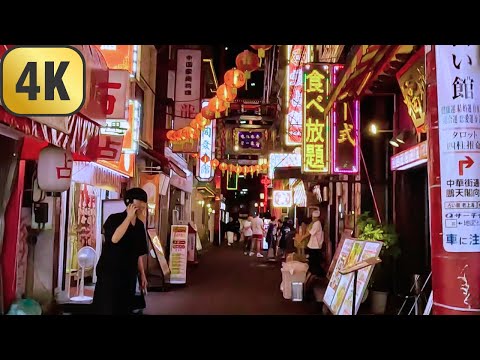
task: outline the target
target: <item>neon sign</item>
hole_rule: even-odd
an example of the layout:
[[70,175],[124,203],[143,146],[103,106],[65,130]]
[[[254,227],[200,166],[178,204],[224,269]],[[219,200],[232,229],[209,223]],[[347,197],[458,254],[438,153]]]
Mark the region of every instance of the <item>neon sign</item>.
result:
[[200,180],[207,181],[211,180],[213,176],[213,168],[210,161],[204,162],[201,159],[206,155],[210,160],[213,159],[214,150],[215,132],[215,125],[214,127],[215,120],[213,120],[202,130],[201,134],[200,149],[198,159],[197,173]]
[[339,102],[334,104],[332,113],[333,121],[333,173],[355,174],[359,172],[359,120],[360,122],[359,100],[344,102]]

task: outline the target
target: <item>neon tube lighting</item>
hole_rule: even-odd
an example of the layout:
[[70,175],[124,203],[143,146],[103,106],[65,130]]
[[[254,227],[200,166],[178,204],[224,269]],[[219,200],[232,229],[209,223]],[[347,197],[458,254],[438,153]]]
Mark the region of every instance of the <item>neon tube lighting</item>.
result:
[[[335,138],[334,145],[333,160],[335,168],[335,173],[349,174],[358,173],[359,157],[359,145],[360,147],[359,138],[359,120],[360,122],[359,100],[354,100],[354,115],[355,137],[354,139],[356,144],[355,149],[355,162],[351,170],[346,169],[342,169],[336,166],[337,154],[337,141]],[[333,122],[334,130],[333,132],[336,136],[338,126],[337,122],[336,101],[333,105]]]

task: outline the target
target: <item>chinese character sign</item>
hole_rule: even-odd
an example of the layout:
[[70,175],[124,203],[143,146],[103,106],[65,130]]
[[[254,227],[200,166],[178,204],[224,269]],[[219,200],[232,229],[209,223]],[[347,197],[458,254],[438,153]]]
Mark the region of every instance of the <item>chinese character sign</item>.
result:
[[303,86],[302,82],[303,70],[303,66],[309,61],[310,55],[310,45],[289,45],[287,48],[288,51],[289,63],[287,67],[287,83],[286,92],[287,105],[286,126],[287,131],[286,138],[286,145],[299,146],[302,142],[302,132],[303,110],[302,106],[303,94]]
[[175,80],[175,111],[174,128],[179,129],[189,125],[191,120],[195,118],[196,114],[200,112],[200,94],[202,57],[201,50],[187,49],[179,49],[177,52],[177,66]]
[[359,170],[359,123],[360,119],[359,108],[359,100],[352,100],[347,102],[339,102],[334,104],[333,113],[333,136],[332,140],[333,166],[333,173],[357,174]]
[[293,204],[293,195],[291,190],[277,190],[273,191],[273,206],[276,207],[282,207],[287,208],[292,206]]
[[263,138],[263,132],[261,131],[242,131],[238,132],[238,137],[237,141],[239,145],[240,149],[248,149],[261,150],[262,146]]
[[212,120],[209,125],[204,128],[201,133],[200,149],[198,158],[197,169],[197,175],[201,181],[209,181],[213,178],[214,170],[211,165],[210,161],[205,162],[201,159],[207,156],[211,161],[214,157],[215,145],[215,120]]
[[329,77],[328,66],[320,64],[313,64],[307,64],[304,68],[304,101],[303,105],[304,109],[303,134],[303,148],[302,171],[308,173],[327,173],[329,170],[329,127],[325,110],[328,100],[328,87]]
[[446,252],[480,252],[480,92],[479,88],[480,80],[479,46],[473,45],[436,45],[436,57],[439,127],[439,137],[442,209],[443,243]]

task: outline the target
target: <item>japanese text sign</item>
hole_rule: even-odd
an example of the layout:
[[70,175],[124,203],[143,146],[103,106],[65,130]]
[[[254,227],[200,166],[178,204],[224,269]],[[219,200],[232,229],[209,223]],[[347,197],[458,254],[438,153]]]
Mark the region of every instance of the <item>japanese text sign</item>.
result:
[[303,148],[302,171],[305,173],[327,173],[329,170],[329,127],[325,110],[328,100],[329,67],[327,65],[312,63],[304,66],[304,100],[303,104],[304,110],[303,133]]
[[332,141],[333,165],[333,173],[339,173],[356,174],[359,170],[359,126],[360,118],[359,105],[359,100],[350,100],[352,101],[335,103],[333,109],[333,137]]
[[[215,120],[213,120],[202,130],[201,134],[200,149],[198,158],[197,175],[200,180],[205,181],[209,181],[212,179],[214,171],[210,161],[213,159],[215,146]],[[205,157],[204,156],[208,157],[209,161],[205,162],[201,159]]]
[[480,79],[480,69],[479,56],[480,46],[474,45],[438,45],[436,49],[436,58],[439,126],[439,139],[443,238],[443,245],[446,252],[480,252],[480,97],[479,89]]
[[130,76],[127,70],[115,70],[109,69],[109,79],[106,85],[108,89],[106,114],[108,119],[128,120],[128,101],[130,97]]
[[201,50],[187,49],[178,49],[177,54],[177,64],[175,80],[175,111],[174,128],[179,129],[190,125],[190,123],[200,111],[200,95],[201,79],[202,59]]
[[310,45],[289,45],[287,48],[289,60],[287,71],[288,86],[286,87],[287,95],[286,93],[287,104],[286,127],[287,131],[286,136],[286,144],[292,146],[298,146],[302,144],[302,133],[303,111],[302,105],[303,95],[303,86],[302,82],[303,76],[303,67],[310,59]]

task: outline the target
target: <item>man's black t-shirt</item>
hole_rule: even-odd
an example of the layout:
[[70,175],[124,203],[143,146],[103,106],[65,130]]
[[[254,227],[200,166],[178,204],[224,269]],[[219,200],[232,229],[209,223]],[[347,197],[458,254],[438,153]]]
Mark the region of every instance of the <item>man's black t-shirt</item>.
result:
[[97,265],[97,283],[95,288],[94,303],[98,311],[102,313],[126,313],[131,312],[135,297],[135,291],[138,274],[138,258],[148,253],[147,241],[146,236],[145,227],[142,221],[137,218],[134,226],[130,223],[126,232],[119,242],[113,244],[112,239],[113,235],[116,230],[126,218],[128,212],[124,212],[110,215],[107,219],[104,225],[104,234],[105,240],[102,247],[102,253]]

